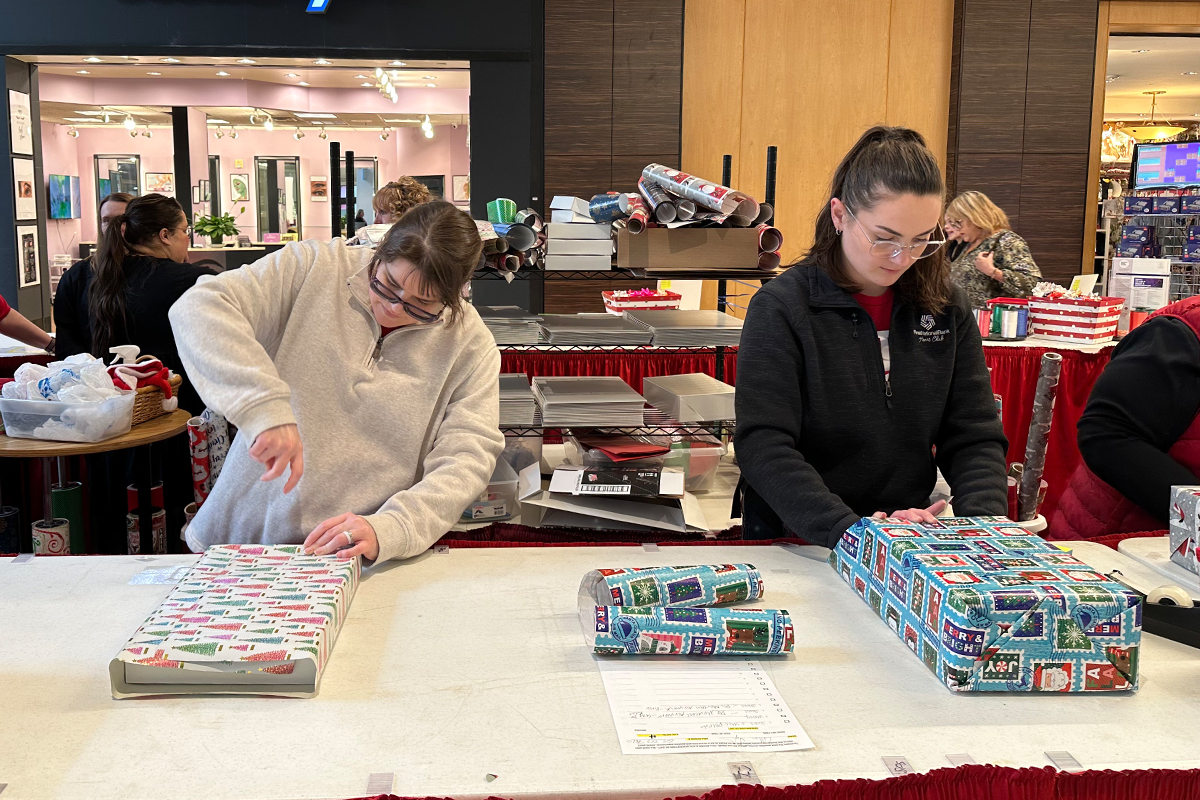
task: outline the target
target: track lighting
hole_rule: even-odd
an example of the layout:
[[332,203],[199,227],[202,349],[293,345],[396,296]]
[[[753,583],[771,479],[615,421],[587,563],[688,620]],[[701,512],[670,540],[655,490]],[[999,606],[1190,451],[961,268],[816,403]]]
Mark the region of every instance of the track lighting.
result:
[[319,134],[318,133],[319,138],[323,140],[327,140],[328,136],[327,132],[325,130],[321,130]]
[[220,128],[216,128],[214,132],[215,138],[219,140],[225,136],[224,132]]
[[431,131],[432,127],[431,122],[429,115],[425,115],[424,119],[421,124],[421,129],[427,133]]
[[142,131],[142,136],[146,138],[152,138],[153,134],[149,127],[148,127]]
[[427,138],[431,139],[434,137],[434,133],[432,129],[429,129],[424,131],[424,136]]
[[233,128],[229,134],[230,138],[235,140],[238,138],[239,134],[237,130]]
[[138,134],[136,130],[132,129],[129,130],[129,135],[133,138],[137,138]]
[[293,138],[298,141],[306,135],[298,127],[293,135]]
[[67,135],[73,138],[77,138],[79,135],[79,133],[75,126],[70,126],[67,132]]
[[380,132],[379,137],[382,141],[386,141],[389,137],[391,131],[387,128],[385,128]]
[[132,131],[136,128],[136,123],[132,115],[127,115],[125,119],[123,124],[126,129]]
[[272,118],[268,114],[263,124],[264,129],[269,132],[274,130],[274,126]]

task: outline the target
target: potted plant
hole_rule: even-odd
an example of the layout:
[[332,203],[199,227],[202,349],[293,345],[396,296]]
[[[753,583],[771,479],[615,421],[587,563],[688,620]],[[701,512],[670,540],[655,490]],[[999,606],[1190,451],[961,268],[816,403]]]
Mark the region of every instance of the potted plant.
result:
[[193,230],[197,233],[209,237],[211,244],[216,245],[222,245],[224,236],[237,236],[239,228],[231,214],[226,213],[221,215],[203,216],[197,217],[193,225]]

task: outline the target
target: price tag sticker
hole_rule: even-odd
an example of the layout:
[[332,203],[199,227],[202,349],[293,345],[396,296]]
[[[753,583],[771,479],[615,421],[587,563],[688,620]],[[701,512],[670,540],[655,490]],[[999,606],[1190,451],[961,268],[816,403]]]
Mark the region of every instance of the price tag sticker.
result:
[[28,563],[34,559],[35,554],[31,553],[24,553],[19,555],[13,559],[12,564],[21,564]]
[[946,757],[949,762],[956,767],[967,765],[974,765],[978,763],[967,753],[961,753],[959,754],[948,754]]
[[394,781],[394,773],[389,772],[387,773],[373,773],[369,774],[367,789],[367,795],[387,795],[392,792]]
[[1081,763],[1067,751],[1045,751],[1045,755],[1054,765],[1057,769],[1067,772],[1078,772],[1084,769]]
[[656,552],[660,550],[660,549],[657,543],[643,543],[642,545],[643,549],[647,552]]
[[898,776],[912,774],[916,772],[907,758],[902,756],[883,756],[882,759],[889,773],[894,776]]
[[758,776],[751,762],[747,761],[741,762],[728,762],[729,769],[737,784],[761,785],[761,781]]
[[433,550],[434,554],[442,555],[443,554],[449,554],[451,548],[447,545],[434,545]]

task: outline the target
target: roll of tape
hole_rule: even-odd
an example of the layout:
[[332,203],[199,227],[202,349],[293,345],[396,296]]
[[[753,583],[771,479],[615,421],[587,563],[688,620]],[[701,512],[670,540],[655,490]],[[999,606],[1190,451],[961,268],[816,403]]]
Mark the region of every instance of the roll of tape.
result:
[[1147,597],[1148,603],[1177,606],[1187,608],[1195,607],[1190,593],[1175,585],[1167,584],[1152,589]]

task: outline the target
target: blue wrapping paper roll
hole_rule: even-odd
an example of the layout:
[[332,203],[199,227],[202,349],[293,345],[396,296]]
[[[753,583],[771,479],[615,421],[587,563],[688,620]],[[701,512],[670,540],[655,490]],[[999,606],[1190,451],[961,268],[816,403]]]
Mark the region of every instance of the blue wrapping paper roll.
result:
[[589,647],[598,655],[686,655],[719,656],[778,655],[792,652],[794,645],[794,633],[789,614],[784,610],[728,608],[585,606],[580,609],[581,621]]
[[597,569],[586,574],[580,588],[580,595],[599,605],[628,606],[676,606],[701,607],[756,600],[763,596],[764,586],[759,573],[752,564],[725,564],[690,566],[612,569]]
[[616,219],[626,216],[630,213],[630,203],[628,194],[596,194],[589,203],[589,214],[595,222],[611,222]]

